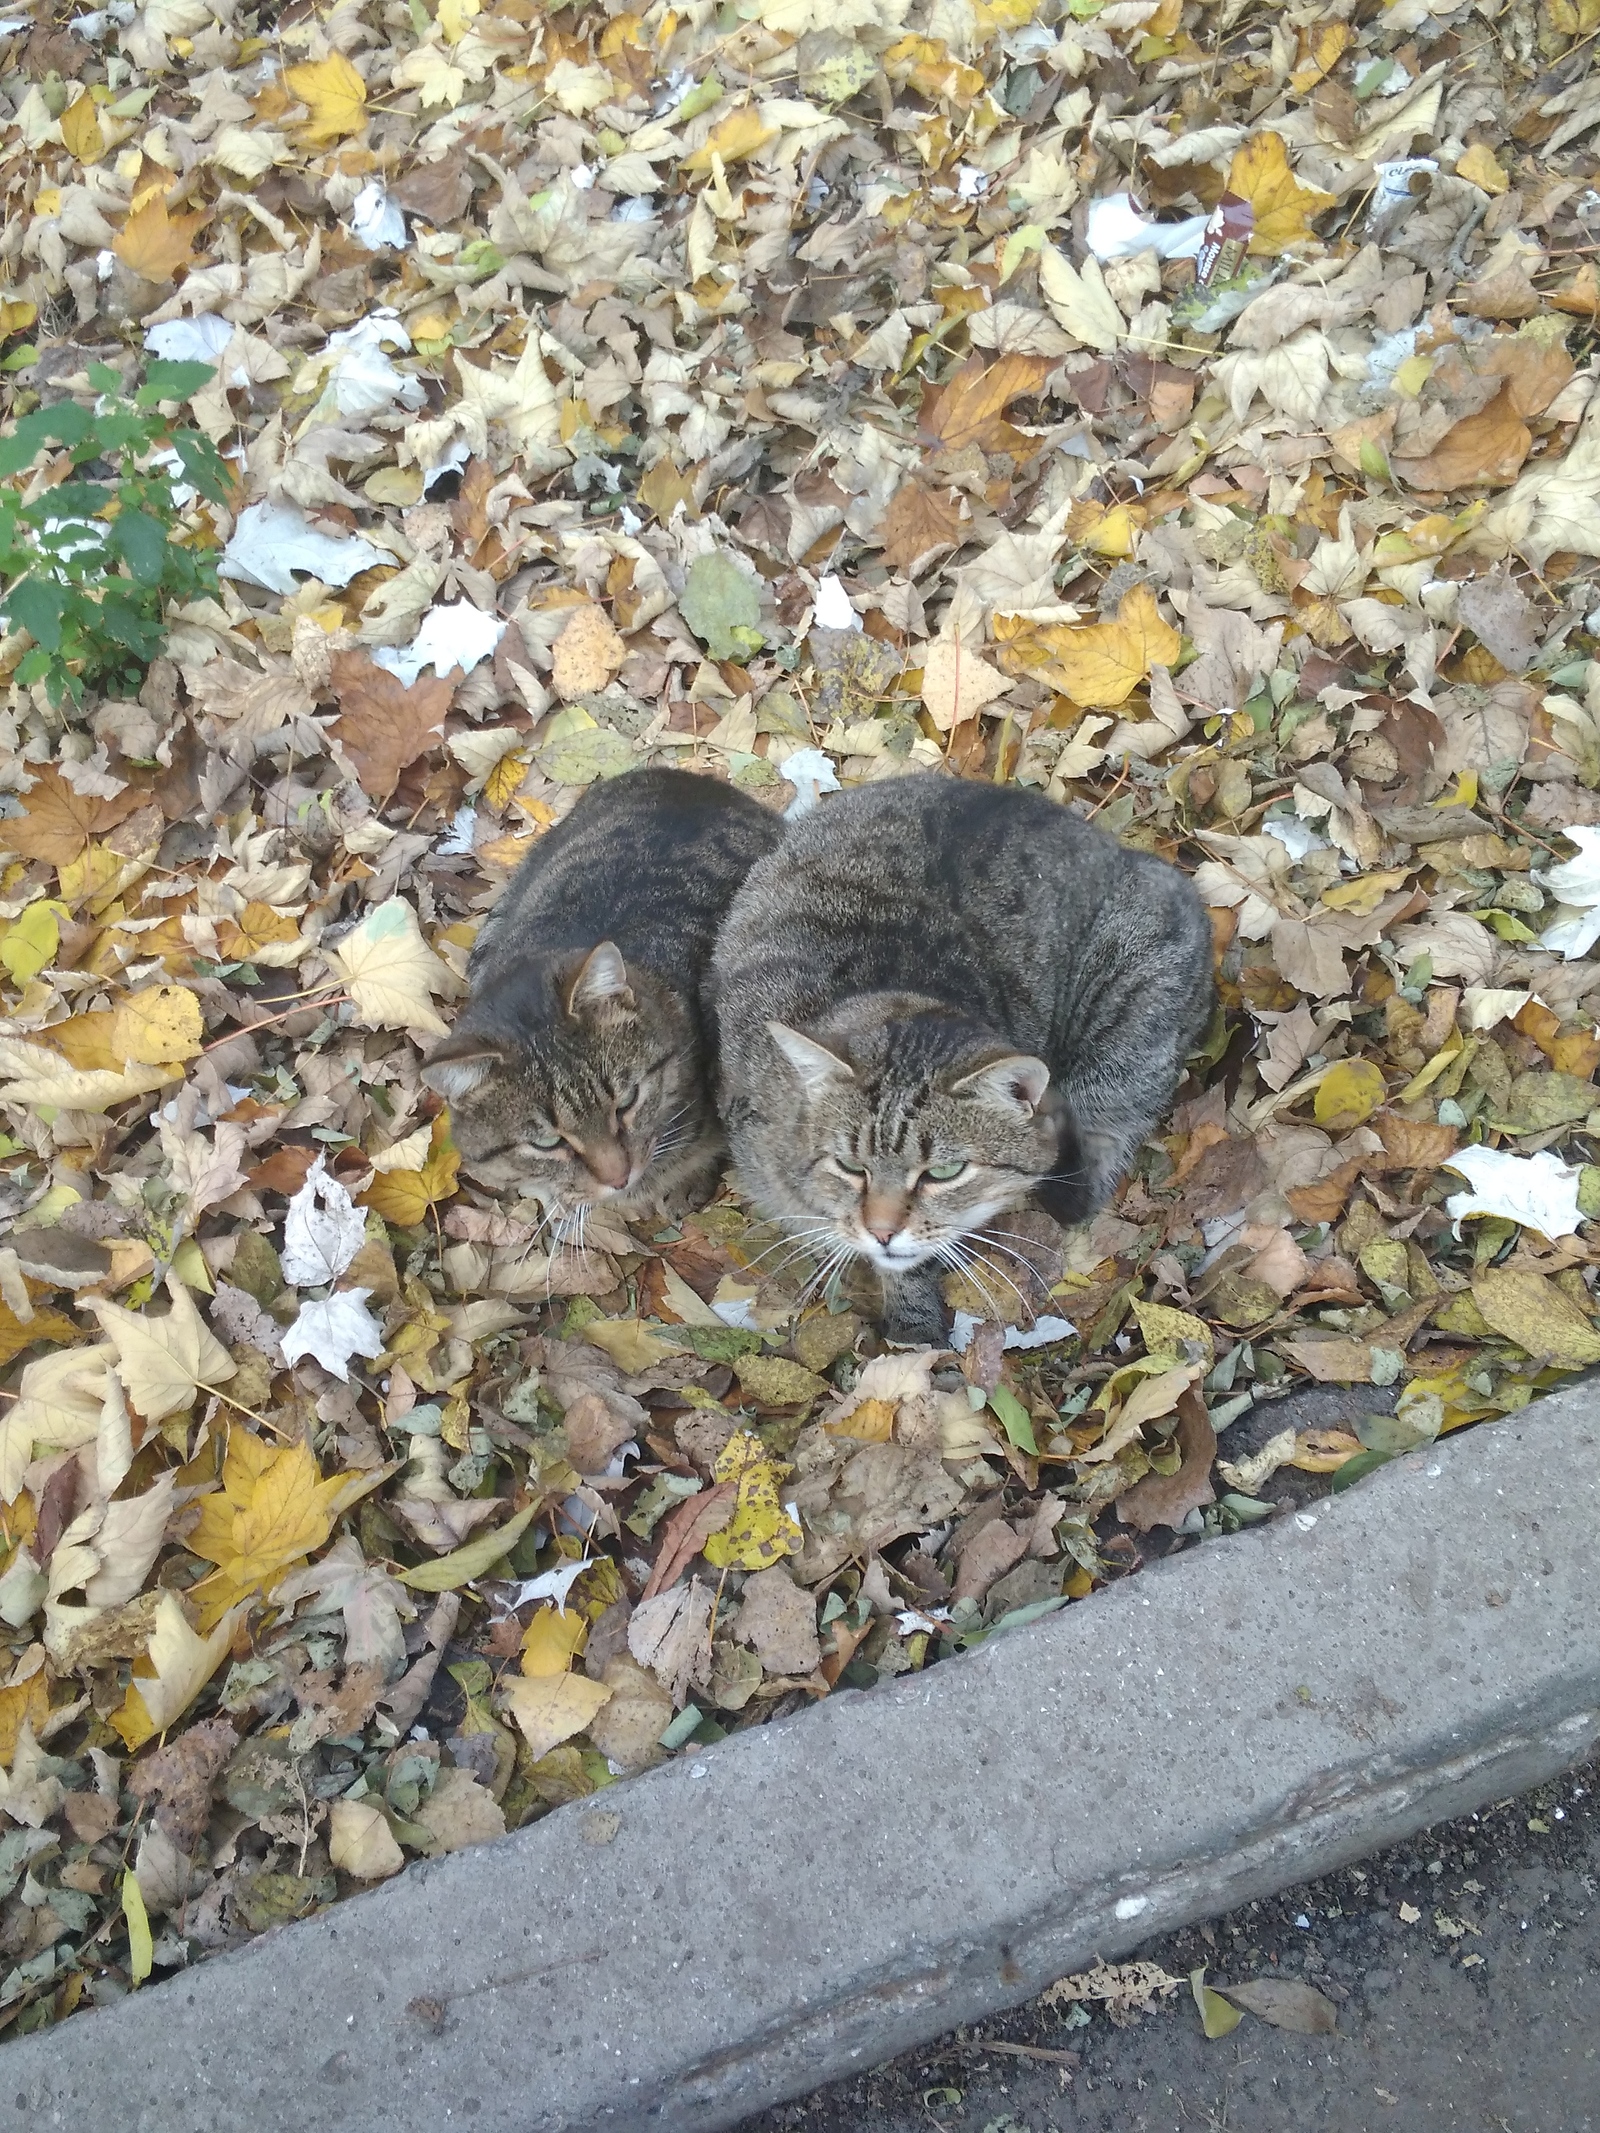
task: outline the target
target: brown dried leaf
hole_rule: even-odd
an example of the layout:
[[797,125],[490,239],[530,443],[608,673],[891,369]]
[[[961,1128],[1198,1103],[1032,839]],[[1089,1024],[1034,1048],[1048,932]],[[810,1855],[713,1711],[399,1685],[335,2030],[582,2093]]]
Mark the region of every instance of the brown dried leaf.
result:
[[363,789],[380,805],[391,796],[403,770],[437,744],[458,683],[454,678],[423,677],[409,687],[362,651],[352,650],[335,654],[331,663],[331,688],[341,710],[329,729],[359,771]]

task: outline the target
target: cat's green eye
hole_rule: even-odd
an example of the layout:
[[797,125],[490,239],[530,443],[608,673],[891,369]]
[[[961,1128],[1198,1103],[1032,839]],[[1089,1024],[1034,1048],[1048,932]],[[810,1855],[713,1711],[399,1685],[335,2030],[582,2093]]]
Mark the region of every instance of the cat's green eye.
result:
[[969,1166],[965,1161],[954,1161],[926,1165],[923,1175],[929,1180],[938,1183],[952,1182],[962,1176]]
[[837,1168],[846,1175],[853,1178],[862,1178],[868,1175],[866,1166],[858,1164],[843,1157],[835,1155],[834,1160]]
[[633,1086],[624,1093],[614,1096],[614,1106],[618,1116],[624,1116],[638,1105],[641,1092],[638,1086]]
[[554,1134],[547,1137],[532,1136],[522,1145],[529,1150],[546,1153],[562,1147],[562,1136]]

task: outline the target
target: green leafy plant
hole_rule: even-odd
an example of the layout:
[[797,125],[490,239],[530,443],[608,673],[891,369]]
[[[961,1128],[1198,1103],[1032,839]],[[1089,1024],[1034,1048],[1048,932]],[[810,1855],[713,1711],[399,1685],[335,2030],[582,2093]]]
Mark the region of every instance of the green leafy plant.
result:
[[[219,503],[229,491],[229,470],[209,437],[161,412],[161,404],[185,399],[214,375],[210,365],[154,360],[131,400],[118,373],[102,363],[90,366],[89,378],[100,397],[92,408],[67,399],[23,415],[0,441],[0,601],[7,629],[25,631],[33,642],[15,671],[24,684],[43,681],[53,704],[82,701],[86,688],[132,693],[166,638],[165,608],[217,590],[215,562],[178,533],[182,513],[192,495]],[[5,485],[5,477],[27,476],[40,452],[55,446],[66,455],[60,478],[25,502],[27,484]]]

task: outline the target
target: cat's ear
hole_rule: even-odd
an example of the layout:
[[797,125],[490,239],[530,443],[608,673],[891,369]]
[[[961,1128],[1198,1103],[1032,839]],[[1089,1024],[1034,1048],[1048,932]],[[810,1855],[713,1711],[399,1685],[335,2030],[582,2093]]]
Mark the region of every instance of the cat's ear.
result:
[[950,1093],[959,1096],[971,1096],[1022,1119],[1032,1119],[1049,1083],[1050,1071],[1044,1060],[1032,1055],[1014,1054],[999,1057],[950,1084]]
[[420,1076],[424,1084],[453,1104],[464,1100],[491,1075],[510,1063],[510,1049],[503,1041],[479,1032],[459,1031],[438,1043],[421,1063]]
[[776,1020],[766,1023],[769,1034],[800,1080],[808,1097],[817,1098],[829,1089],[854,1080],[854,1072],[849,1064],[817,1041]]
[[623,957],[613,941],[601,941],[588,955],[577,974],[567,998],[567,1012],[573,1017],[603,1009],[633,1010],[636,1004]]

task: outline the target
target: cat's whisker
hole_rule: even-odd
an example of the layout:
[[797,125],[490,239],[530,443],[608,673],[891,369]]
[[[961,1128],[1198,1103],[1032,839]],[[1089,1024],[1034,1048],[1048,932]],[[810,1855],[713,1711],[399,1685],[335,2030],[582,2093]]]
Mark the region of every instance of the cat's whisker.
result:
[[795,1311],[800,1313],[815,1293],[824,1289],[836,1273],[858,1255],[855,1247],[847,1242],[838,1246],[822,1263],[795,1299]]
[[977,1253],[971,1250],[969,1240],[978,1238],[978,1233],[966,1232],[957,1240],[953,1240],[963,1251],[967,1262],[966,1275],[981,1292],[993,1302],[993,1295],[975,1269],[981,1264],[985,1273],[991,1274],[1011,1290],[1018,1303],[1025,1311],[1032,1309],[1022,1291],[1004,1270],[987,1261],[982,1261]]
[[999,1304],[969,1256],[960,1253],[952,1240],[935,1247],[937,1258],[971,1285],[985,1301],[988,1315],[1003,1323],[1003,1315]]
[[1001,1241],[997,1233],[986,1231],[978,1233],[970,1233],[980,1245],[989,1245],[1022,1266],[1041,1286],[1046,1286],[1041,1270],[1024,1254],[1013,1249]]

